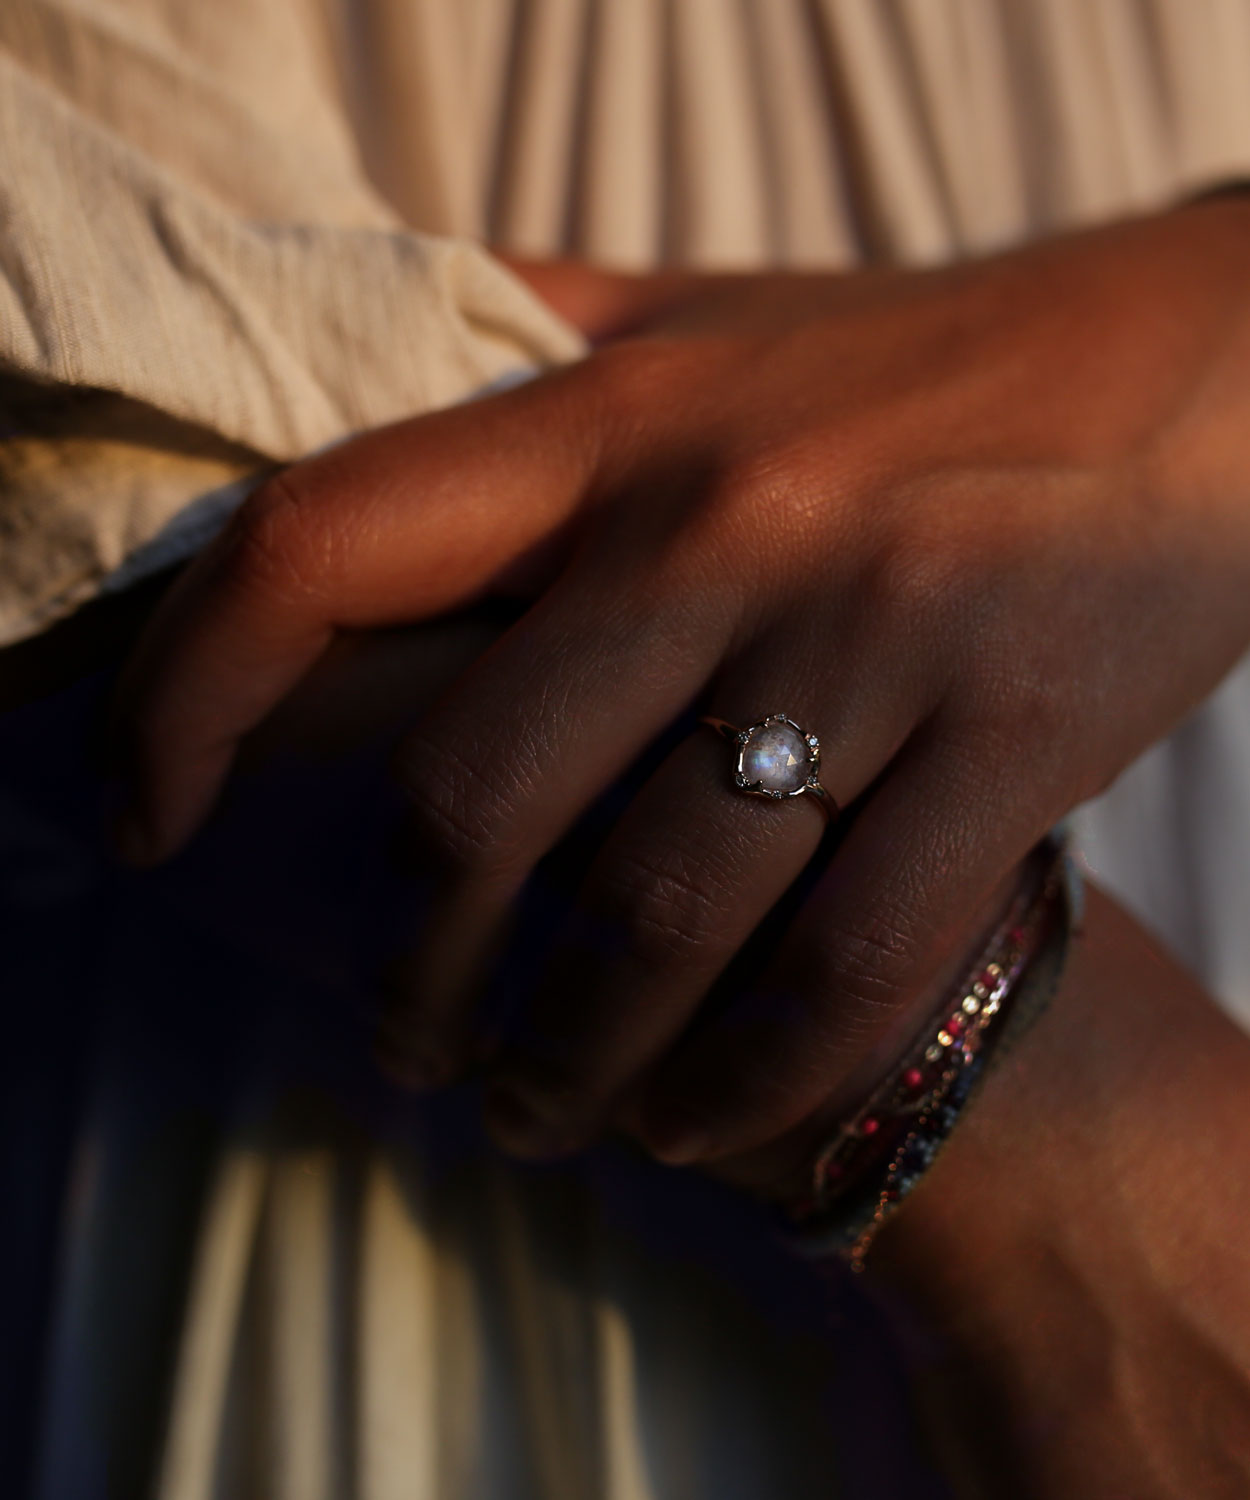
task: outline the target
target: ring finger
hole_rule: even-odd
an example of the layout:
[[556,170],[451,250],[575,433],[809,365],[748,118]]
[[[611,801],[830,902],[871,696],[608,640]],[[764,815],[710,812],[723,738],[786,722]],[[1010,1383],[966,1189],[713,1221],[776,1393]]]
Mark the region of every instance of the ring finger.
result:
[[[584,1144],[620,1099],[687,1028],[713,984],[812,858],[826,825],[806,795],[775,803],[734,792],[731,774],[735,753],[705,728],[679,745],[635,799],[588,873],[579,902],[557,942],[549,969],[520,1019],[488,1100],[488,1119],[499,1142],[519,1154],[554,1154]],[[873,650],[846,652],[840,681],[816,676],[825,652],[815,640],[811,650],[782,657],[764,637],[722,676],[713,696],[715,712],[744,727],[760,719],[760,709],[791,709],[798,724],[821,730],[821,783],[840,803],[850,802],[874,779],[909,732],[922,708],[912,684],[882,681]]]

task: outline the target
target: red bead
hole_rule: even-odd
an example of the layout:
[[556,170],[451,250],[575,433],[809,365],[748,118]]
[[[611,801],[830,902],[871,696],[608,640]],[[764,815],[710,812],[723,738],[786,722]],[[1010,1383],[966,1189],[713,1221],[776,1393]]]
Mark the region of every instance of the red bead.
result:
[[953,1036],[959,1036],[964,1030],[964,1021],[961,1015],[955,1014],[950,1018],[946,1024],[946,1030]]
[[993,991],[999,976],[993,971],[988,969],[983,971],[980,977],[980,983],[988,990]]
[[868,1117],[860,1124],[860,1133],[865,1136],[870,1136],[875,1134],[879,1128],[879,1121],[873,1117]]
[[1027,936],[1026,928],[1020,926],[1014,926],[1009,933],[1009,938],[1012,943],[1016,945],[1022,944]]
[[908,1090],[916,1090],[921,1086],[924,1080],[924,1075],[920,1069],[911,1067],[904,1072],[902,1081]]
[[843,1175],[843,1168],[841,1164],[835,1161],[828,1161],[823,1168],[823,1174],[826,1179],[832,1181],[840,1179]]

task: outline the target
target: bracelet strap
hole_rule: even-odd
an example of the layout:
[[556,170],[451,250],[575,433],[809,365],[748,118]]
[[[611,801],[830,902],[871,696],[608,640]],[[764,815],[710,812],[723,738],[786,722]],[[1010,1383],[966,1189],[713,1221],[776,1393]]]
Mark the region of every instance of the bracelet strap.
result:
[[992,1060],[1010,1050],[1042,1014],[1058,988],[1073,932],[1079,929],[1082,904],[1080,876],[1061,835],[1051,835],[1033,852],[1023,884],[1002,922],[958,989],[947,995],[904,1058],[854,1115],[845,1120],[814,1160],[810,1193],[784,1210],[786,1239],[805,1255],[839,1257],[859,1272],[878,1232],[929,1170],[980,1084]]

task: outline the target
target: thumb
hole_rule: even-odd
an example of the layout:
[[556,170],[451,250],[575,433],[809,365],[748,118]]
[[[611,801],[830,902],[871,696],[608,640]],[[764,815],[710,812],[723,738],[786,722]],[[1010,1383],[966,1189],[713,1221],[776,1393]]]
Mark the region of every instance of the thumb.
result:
[[137,864],[155,863],[179,848],[206,817],[242,739],[292,689],[340,630],[411,623],[467,603],[500,582],[533,585],[578,514],[601,466],[604,433],[594,381],[577,365],[480,401],[370,432],[278,473],[249,499],[219,538],[197,559],[162,602],[123,673],[114,719],[114,751],[125,800],[116,835],[122,856]]

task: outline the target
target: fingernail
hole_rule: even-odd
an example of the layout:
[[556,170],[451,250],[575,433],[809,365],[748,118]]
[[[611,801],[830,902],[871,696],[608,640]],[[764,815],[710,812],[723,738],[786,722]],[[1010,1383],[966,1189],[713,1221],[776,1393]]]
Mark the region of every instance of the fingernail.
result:
[[686,1133],[678,1132],[667,1135],[660,1133],[644,1133],[643,1141],[648,1152],[660,1162],[675,1167],[687,1166],[705,1158],[709,1154],[712,1144],[711,1136],[695,1131]]
[[484,1118],[487,1129],[497,1144],[508,1153],[520,1156],[544,1158],[568,1154],[578,1148],[580,1142],[566,1125],[541,1118],[534,1108],[509,1085],[500,1083],[491,1086],[484,1099]]

